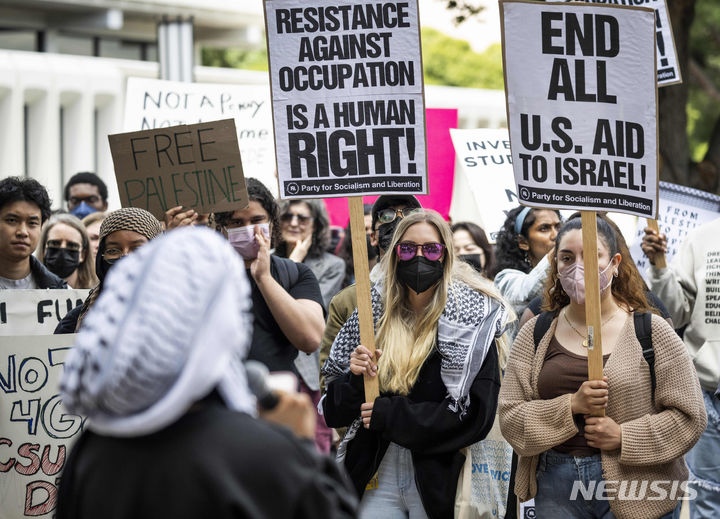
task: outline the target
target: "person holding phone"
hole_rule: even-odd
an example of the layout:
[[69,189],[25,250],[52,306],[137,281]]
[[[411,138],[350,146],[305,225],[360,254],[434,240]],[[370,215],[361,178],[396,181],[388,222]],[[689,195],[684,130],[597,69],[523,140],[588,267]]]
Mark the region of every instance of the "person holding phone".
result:
[[[452,518],[459,474],[465,458],[459,450],[484,438],[493,425],[499,386],[499,355],[496,340],[503,345],[507,310],[491,282],[479,276],[464,262],[456,260],[450,228],[438,213],[428,210],[412,212],[400,220],[380,266],[382,276],[372,289],[372,306],[376,335],[377,356],[373,358],[360,341],[357,309],[337,335],[323,370],[327,383],[327,392],[321,403],[326,421],[330,427],[349,427],[338,450],[338,456],[361,496],[360,518],[393,517]],[[380,397],[365,404],[363,375],[379,377]]]

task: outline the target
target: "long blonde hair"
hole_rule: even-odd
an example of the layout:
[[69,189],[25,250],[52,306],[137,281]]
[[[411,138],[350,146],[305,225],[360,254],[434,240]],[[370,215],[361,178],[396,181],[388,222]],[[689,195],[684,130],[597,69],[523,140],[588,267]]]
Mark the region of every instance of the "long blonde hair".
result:
[[[464,282],[472,288],[491,297],[503,300],[491,281],[476,274],[474,270],[463,262],[456,260],[450,227],[436,211],[423,210],[403,218],[395,230],[391,244],[381,263],[383,275],[382,293],[384,304],[384,311],[378,322],[375,345],[383,352],[378,364],[378,376],[381,390],[402,394],[408,394],[417,380],[421,368],[435,347],[438,322],[445,308],[448,292],[456,281]],[[443,275],[439,283],[433,288],[433,295],[426,310],[418,315],[410,308],[408,288],[397,279],[398,258],[395,249],[410,226],[424,222],[432,225],[438,232],[445,247],[443,262]],[[507,350],[507,340],[498,345],[499,355],[502,351],[503,366]]]

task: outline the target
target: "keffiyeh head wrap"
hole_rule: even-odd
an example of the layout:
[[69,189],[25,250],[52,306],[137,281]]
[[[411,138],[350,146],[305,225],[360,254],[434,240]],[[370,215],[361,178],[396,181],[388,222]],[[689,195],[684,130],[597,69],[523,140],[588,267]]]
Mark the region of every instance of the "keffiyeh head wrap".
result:
[[147,244],[117,264],[109,274],[102,293],[89,313],[66,362],[60,387],[64,404],[70,412],[87,416],[89,428],[99,433],[114,436],[140,436],[160,430],[176,421],[195,403],[216,387],[230,409],[252,413],[256,403],[248,388],[242,360],[249,350],[252,328],[250,315],[251,295],[244,268],[238,256],[225,240],[212,231],[198,228],[187,228],[174,231]]

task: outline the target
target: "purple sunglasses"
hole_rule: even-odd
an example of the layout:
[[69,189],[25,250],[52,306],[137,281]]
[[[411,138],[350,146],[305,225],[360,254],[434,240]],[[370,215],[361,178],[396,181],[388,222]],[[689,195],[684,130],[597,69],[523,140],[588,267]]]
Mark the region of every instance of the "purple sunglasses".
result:
[[422,248],[423,256],[430,261],[437,261],[442,258],[445,248],[444,244],[433,242],[422,244],[418,244],[411,241],[406,241],[396,244],[396,254],[401,261],[408,261],[416,256],[418,248]]

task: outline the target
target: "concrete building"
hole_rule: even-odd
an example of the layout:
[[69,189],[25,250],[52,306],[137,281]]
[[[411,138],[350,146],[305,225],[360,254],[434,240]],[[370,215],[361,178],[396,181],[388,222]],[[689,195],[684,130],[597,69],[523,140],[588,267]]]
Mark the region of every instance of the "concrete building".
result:
[[[37,179],[48,188],[56,209],[62,204],[62,187],[67,179],[78,171],[95,171],[106,181],[111,193],[111,204],[118,201],[107,134],[121,132],[126,79],[132,77],[160,78],[158,59],[158,25],[164,21],[192,20],[195,63],[199,63],[202,46],[256,48],[264,44],[262,0],[231,2],[212,0],[0,0],[0,176],[26,175]],[[427,107],[459,108],[460,127],[505,127],[505,102],[503,92],[430,86],[425,88]],[[204,67],[193,67],[195,82],[267,84],[267,73]]]

